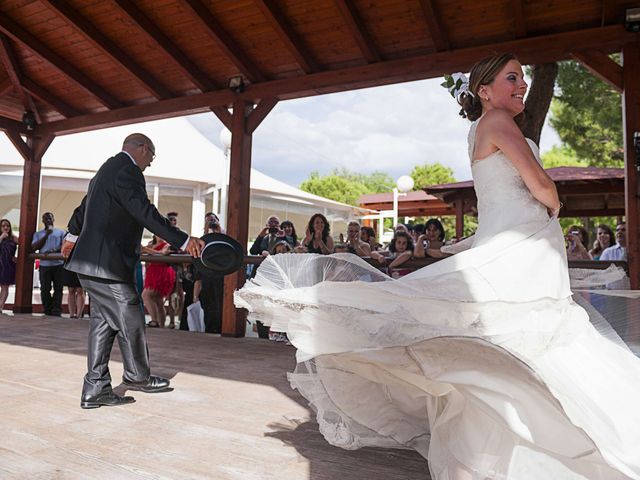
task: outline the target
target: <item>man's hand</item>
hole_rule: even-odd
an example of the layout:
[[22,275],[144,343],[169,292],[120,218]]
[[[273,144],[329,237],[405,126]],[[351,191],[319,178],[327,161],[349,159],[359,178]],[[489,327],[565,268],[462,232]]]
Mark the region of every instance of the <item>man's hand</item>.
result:
[[194,257],[199,258],[201,254],[201,252],[205,245],[205,243],[202,239],[195,237],[190,237],[187,245],[185,249],[190,255]]
[[69,240],[64,240],[61,249],[61,253],[65,259],[68,259],[75,244],[75,242],[67,241]]

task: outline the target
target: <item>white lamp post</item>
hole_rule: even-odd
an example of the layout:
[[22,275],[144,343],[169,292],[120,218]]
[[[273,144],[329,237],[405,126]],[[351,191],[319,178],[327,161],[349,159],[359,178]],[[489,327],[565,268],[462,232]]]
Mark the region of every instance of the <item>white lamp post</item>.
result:
[[400,195],[404,195],[412,189],[414,185],[414,182],[411,176],[403,175],[396,180],[396,186],[393,190],[393,226],[394,231],[398,223],[398,201]]
[[226,230],[226,220],[228,201],[229,170],[229,159],[231,150],[232,134],[230,130],[225,127],[224,126],[220,133],[219,138],[224,148],[224,154],[225,160],[222,180],[223,182],[222,187],[220,190],[220,214],[219,216],[222,228]]

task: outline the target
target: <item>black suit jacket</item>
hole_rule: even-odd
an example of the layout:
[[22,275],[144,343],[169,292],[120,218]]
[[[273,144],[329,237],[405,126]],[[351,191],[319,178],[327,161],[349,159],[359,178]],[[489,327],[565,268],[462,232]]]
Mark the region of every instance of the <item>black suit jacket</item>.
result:
[[104,163],[90,182],[88,192],[80,206],[76,208],[68,224],[68,229],[71,234],[78,235],[77,241],[65,268],[74,272],[94,277],[124,282],[133,282],[136,263],[139,259],[141,237],[145,227],[177,248],[181,247],[189,236],[169,223],[149,200],[147,196],[145,179],[140,169],[126,153],[121,152]]

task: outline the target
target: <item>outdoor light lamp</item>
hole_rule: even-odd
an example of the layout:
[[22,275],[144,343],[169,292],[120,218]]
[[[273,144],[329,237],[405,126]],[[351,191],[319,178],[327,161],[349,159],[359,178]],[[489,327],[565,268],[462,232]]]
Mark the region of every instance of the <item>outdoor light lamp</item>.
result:
[[625,27],[627,31],[632,32],[640,32],[640,8],[632,8],[626,10],[625,15]]
[[22,120],[22,122],[25,126],[28,131],[32,131],[35,129],[36,123],[36,119],[35,115],[33,111],[28,110],[23,113]]
[[395,188],[393,188],[393,226],[394,231],[398,223],[398,214],[399,208],[398,204],[400,195],[404,195],[412,189],[414,185],[414,182],[411,176],[403,175],[397,179]]
[[413,188],[414,184],[414,180],[410,176],[406,175],[404,175],[398,178],[396,183],[397,187],[400,192],[405,193],[409,191]]
[[228,84],[228,88],[232,91],[237,94],[242,93],[245,89],[245,85],[242,76],[234,76],[229,79]]

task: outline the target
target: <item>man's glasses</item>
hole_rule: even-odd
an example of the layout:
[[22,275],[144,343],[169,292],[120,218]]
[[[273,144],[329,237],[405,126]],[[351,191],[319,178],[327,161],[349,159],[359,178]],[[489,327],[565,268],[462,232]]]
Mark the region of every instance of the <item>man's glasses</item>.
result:
[[143,146],[147,148],[147,150],[151,153],[151,157],[153,161],[156,157],[155,150],[151,148],[148,144],[142,143],[138,143],[139,146]]

